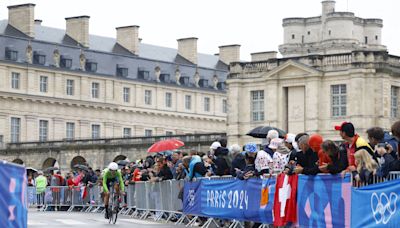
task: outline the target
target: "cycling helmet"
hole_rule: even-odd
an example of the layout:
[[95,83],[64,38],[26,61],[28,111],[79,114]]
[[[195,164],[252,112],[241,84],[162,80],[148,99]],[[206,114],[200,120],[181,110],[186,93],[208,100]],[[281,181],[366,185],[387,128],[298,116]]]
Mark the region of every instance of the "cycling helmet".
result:
[[111,162],[108,167],[110,171],[111,170],[117,170],[118,168],[118,164],[114,162]]

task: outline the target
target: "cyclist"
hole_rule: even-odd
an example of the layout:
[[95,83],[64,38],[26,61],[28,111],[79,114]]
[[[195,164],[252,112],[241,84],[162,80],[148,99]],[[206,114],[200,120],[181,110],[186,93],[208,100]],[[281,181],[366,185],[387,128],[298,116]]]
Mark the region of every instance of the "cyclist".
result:
[[[110,188],[115,186],[116,193],[119,194],[120,187],[123,194],[124,190],[124,185],[122,177],[121,171],[122,170],[118,169],[118,164],[114,162],[111,162],[108,166],[108,168],[104,169],[103,180],[103,185],[104,201],[106,210],[105,217],[107,220],[109,217],[108,211],[109,195],[109,190]],[[115,184],[119,183],[119,186]]]

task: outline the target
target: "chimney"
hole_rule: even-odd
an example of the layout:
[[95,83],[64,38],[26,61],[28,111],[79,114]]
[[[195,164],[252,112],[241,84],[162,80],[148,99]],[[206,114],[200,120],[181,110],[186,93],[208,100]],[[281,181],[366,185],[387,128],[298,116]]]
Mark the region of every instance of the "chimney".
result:
[[34,22],[35,25],[41,25],[42,24],[42,20],[38,19],[35,19]]
[[261,61],[266,61],[270,59],[276,59],[277,57],[277,52],[275,51],[268,51],[270,52],[265,52],[251,53],[251,60],[252,62]]
[[139,50],[139,43],[140,41],[138,37],[139,33],[139,26],[135,25],[131,26],[118,27],[116,28],[117,34],[117,43],[128,50],[132,53],[134,54],[138,54]]
[[66,34],[76,41],[84,47],[89,47],[89,16],[78,16],[76,17],[71,17],[65,18],[66,22]]
[[18,5],[8,6],[9,11],[8,14],[8,23],[12,26],[14,27],[28,36],[33,38],[35,34],[34,33],[34,10],[35,4],[29,3],[30,4],[26,4]]
[[326,17],[326,15],[335,11],[335,1],[333,0],[324,0],[326,1],[322,1],[322,16],[325,17]]
[[186,38],[178,39],[178,54],[180,54],[180,55],[194,64],[197,64],[197,42],[198,38],[194,37],[189,37],[191,38]]
[[239,62],[240,60],[240,45],[236,44],[231,45],[219,46],[219,59],[223,62],[229,65],[232,62]]

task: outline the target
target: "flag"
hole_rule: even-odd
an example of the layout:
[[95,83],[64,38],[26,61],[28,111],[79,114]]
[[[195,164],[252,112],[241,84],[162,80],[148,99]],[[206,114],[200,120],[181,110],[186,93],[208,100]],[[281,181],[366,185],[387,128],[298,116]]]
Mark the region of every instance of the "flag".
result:
[[274,198],[274,226],[285,226],[289,222],[296,222],[297,218],[297,211],[296,207],[297,203],[296,198],[298,179],[297,174],[293,175],[287,175],[282,173],[278,175],[276,182],[276,188]]
[[87,191],[85,186],[83,186],[82,185],[81,190],[80,194],[81,192],[81,197],[82,199],[86,198],[87,194]]

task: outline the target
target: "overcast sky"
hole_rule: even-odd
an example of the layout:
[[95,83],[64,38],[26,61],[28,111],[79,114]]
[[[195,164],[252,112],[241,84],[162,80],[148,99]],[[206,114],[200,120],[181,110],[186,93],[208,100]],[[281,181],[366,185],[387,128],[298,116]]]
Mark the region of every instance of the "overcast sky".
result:
[[[8,19],[7,6],[26,3],[35,3],[35,19],[44,20],[41,25],[65,29],[65,17],[90,15],[90,34],[112,37],[116,35],[115,27],[131,25],[140,25],[139,36],[145,43],[168,47],[177,48],[177,38],[198,37],[198,52],[210,54],[218,53],[220,45],[241,44],[241,59],[250,61],[250,52],[278,51],[278,47],[283,41],[282,19],[288,17],[306,17],[317,16],[321,14],[321,0],[140,0],[114,0],[110,1],[100,0],[0,0],[0,19]],[[387,46],[391,54],[400,55],[399,27],[400,19],[400,0],[336,0],[336,11],[349,11],[354,12],[356,16],[364,18],[382,18],[384,25],[382,34],[383,38],[383,44]]]

